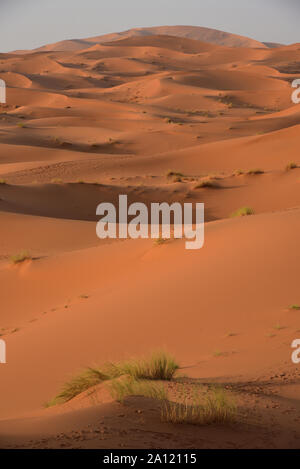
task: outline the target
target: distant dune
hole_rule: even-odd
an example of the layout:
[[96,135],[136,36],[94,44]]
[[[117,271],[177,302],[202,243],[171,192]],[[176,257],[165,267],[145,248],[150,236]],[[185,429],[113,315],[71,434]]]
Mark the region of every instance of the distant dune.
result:
[[264,48],[268,47],[264,43],[245,37],[209,28],[194,26],[158,26],[160,27],[139,28],[135,28],[122,32],[102,35],[85,39],[79,39],[67,40],[44,46],[36,49],[42,51],[73,51],[87,48],[90,45],[104,43],[137,36],[166,35],[187,38],[229,47],[253,47]]

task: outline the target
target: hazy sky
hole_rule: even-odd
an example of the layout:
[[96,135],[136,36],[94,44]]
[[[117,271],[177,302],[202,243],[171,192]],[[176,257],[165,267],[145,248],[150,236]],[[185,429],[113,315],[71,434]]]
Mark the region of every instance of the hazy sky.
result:
[[210,27],[242,35],[248,36],[261,41],[266,41],[287,43],[300,42],[299,20],[300,16],[300,0],[0,0],[0,51],[31,48],[65,39],[79,38],[120,31],[134,27],[168,25],[194,25]]

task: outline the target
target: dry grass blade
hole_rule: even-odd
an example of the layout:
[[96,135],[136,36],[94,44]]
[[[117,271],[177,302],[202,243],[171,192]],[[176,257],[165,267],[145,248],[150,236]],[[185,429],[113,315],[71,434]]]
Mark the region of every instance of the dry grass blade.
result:
[[230,400],[222,389],[219,389],[208,392],[210,393],[205,397],[198,395],[191,400],[187,400],[183,403],[177,402],[172,402],[168,401],[163,403],[161,416],[163,421],[178,424],[208,425],[209,424],[227,424],[231,423],[235,420],[236,408],[235,404]]

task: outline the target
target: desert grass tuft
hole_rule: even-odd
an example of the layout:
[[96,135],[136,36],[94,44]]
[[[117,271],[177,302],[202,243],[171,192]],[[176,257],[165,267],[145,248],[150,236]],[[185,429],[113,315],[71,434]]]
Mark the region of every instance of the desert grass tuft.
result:
[[294,162],[289,162],[286,166],[286,171],[288,171],[298,168],[297,164]]
[[253,215],[254,214],[254,210],[250,207],[242,207],[231,214],[231,217],[237,217]]
[[69,401],[77,395],[98,384],[104,381],[111,380],[125,376],[132,378],[134,380],[171,380],[179,366],[172,356],[162,351],[155,352],[147,358],[117,362],[110,362],[106,363],[101,367],[97,367],[89,368],[73,378],[63,386],[62,390],[48,405],[54,405],[63,403]]
[[175,359],[170,355],[162,351],[160,351],[152,354],[149,358],[125,361],[117,363],[109,363],[104,367],[104,371],[112,377],[117,377],[123,375],[128,375],[135,379],[164,380],[171,380],[178,369],[179,366]]
[[59,178],[53,178],[51,181],[51,183],[56,184],[62,184],[63,182],[63,180]]
[[46,405],[49,406],[47,407],[67,402],[72,399],[76,396],[90,388],[110,378],[106,375],[98,368],[89,368],[78,375],[73,377],[69,382],[65,383],[60,393]]
[[289,306],[289,309],[296,310],[300,310],[300,305],[298,304],[293,304]]
[[166,400],[168,396],[165,388],[162,384],[156,383],[151,382],[146,380],[138,380],[130,376],[128,376],[123,379],[116,379],[110,382],[110,391],[113,398],[122,403],[126,397],[131,396],[142,396],[151,398],[159,400]]
[[169,240],[170,239],[160,238],[162,237],[155,239],[154,244],[160,246],[158,245],[162,245],[168,242]]
[[210,390],[207,396],[202,396],[199,394],[190,400],[186,400],[185,403],[165,401],[162,406],[161,417],[162,421],[175,424],[189,424],[198,425],[221,424],[230,424],[234,422],[236,417],[236,406],[234,402],[228,398],[223,389],[215,389],[211,391]]
[[247,174],[250,175],[259,175],[264,174],[264,171],[261,169],[257,168],[255,169],[251,169],[247,171]]
[[233,174],[235,176],[239,176],[245,174],[245,172],[243,171],[244,170],[238,169],[234,171]]
[[178,172],[170,170],[167,173],[167,177],[177,177],[181,178],[185,176],[180,172]]
[[194,189],[207,188],[217,188],[218,186],[213,178],[208,178],[201,180],[194,188]]
[[23,251],[15,255],[12,255],[10,258],[10,259],[13,264],[17,264],[23,262],[23,261],[32,259],[32,257],[27,251]]

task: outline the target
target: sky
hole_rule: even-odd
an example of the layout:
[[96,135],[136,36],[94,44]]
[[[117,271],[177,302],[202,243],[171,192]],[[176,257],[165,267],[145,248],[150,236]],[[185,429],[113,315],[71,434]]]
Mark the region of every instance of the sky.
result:
[[300,42],[300,30],[299,26],[300,10],[300,0],[149,0],[0,0],[0,51],[5,52],[18,49],[31,49],[46,44],[66,39],[90,37],[112,32],[118,32],[135,27],[169,25],[192,25],[209,27],[254,38],[260,41],[277,42],[287,44]]

